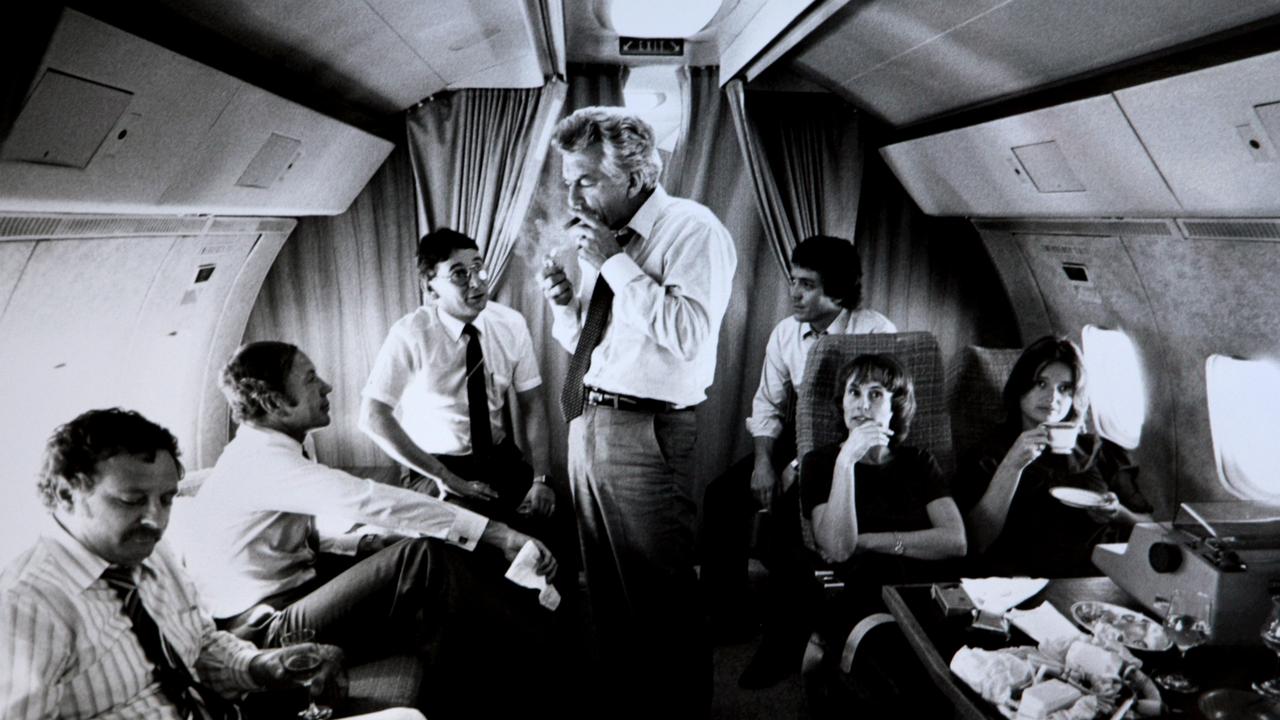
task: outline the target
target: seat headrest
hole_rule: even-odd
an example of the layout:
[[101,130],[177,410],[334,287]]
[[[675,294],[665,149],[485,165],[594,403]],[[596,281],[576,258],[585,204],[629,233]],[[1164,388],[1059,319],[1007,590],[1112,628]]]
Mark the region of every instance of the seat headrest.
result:
[[954,466],[950,421],[945,400],[945,380],[937,341],[930,332],[905,332],[899,333],[824,336],[815,343],[808,355],[804,380],[797,395],[797,450],[799,458],[818,447],[843,440],[848,435],[839,407],[834,400],[843,389],[837,387],[839,371],[851,360],[859,355],[871,353],[893,356],[911,375],[914,383],[917,407],[906,444],[933,452],[944,472],[950,472]]

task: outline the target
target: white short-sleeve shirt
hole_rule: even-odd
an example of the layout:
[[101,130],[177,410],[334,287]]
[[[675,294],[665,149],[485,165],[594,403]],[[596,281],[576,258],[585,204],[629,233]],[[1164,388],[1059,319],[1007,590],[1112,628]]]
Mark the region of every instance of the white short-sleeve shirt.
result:
[[[363,396],[394,407],[401,426],[417,446],[428,453],[458,455],[471,453],[470,423],[465,372],[467,337],[463,332],[464,323],[433,306],[424,306],[398,320],[389,331],[363,391]],[[472,324],[479,330],[493,439],[500,443],[505,436],[501,413],[509,388],[521,393],[540,386],[541,378],[528,327],[523,316],[512,308],[490,301]]]

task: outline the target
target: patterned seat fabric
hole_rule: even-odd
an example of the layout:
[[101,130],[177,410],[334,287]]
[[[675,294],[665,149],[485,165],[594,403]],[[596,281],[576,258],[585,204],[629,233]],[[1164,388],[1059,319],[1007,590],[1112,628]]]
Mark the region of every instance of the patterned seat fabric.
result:
[[1007,379],[1022,350],[1017,348],[1010,349],[968,346],[948,370],[948,386],[950,390],[948,404],[951,413],[953,446],[958,459],[963,459],[967,453],[991,433],[1005,418],[1002,392]]
[[945,474],[954,470],[951,423],[945,401],[944,378],[940,352],[935,338],[929,332],[906,332],[893,334],[842,335],[823,336],[811,349],[807,361],[805,379],[797,395],[797,449],[799,458],[816,448],[843,440],[847,435],[840,407],[835,400],[840,392],[837,375],[843,366],[858,355],[872,353],[892,356],[910,373],[914,381],[917,408],[906,443],[933,452]]

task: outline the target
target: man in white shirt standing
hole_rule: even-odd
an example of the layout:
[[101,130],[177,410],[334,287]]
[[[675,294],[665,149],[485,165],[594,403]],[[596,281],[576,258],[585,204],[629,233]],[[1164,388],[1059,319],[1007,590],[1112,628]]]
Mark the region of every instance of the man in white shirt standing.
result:
[[[240,347],[220,374],[220,385],[240,426],[196,496],[192,514],[201,542],[187,553],[193,574],[219,626],[267,645],[278,644],[285,631],[311,627],[320,641],[337,645],[356,658],[369,659],[407,652],[434,657],[443,636],[504,628],[514,633],[510,647],[519,648],[525,618],[538,618],[535,597],[502,578],[504,563],[469,554],[479,546],[493,547],[510,562],[528,542],[535,548],[538,574],[553,576],[557,562],[541,542],[469,510],[414,491],[361,479],[306,458],[302,443],[309,432],[330,423],[328,395],[332,388],[318,375],[310,359],[292,344],[260,341]],[[379,527],[391,534],[325,537],[317,530],[316,515]],[[322,548],[329,563],[319,563]]]
[[644,717],[700,717],[710,710],[711,660],[696,590],[693,549],[697,508],[691,467],[697,428],[693,408],[703,401],[714,374],[719,330],[730,297],[737,260],[734,243],[725,227],[706,206],[667,194],[657,181],[661,163],[651,126],[620,108],[588,107],[577,111],[559,123],[552,139],[561,156],[572,224],[568,231],[578,247],[580,277],[577,292],[561,267],[544,269],[543,292],[552,304],[554,337],[572,354],[561,404],[569,427],[569,470],[580,534],[592,615],[611,680],[620,683],[617,707]]
[[790,286],[793,314],[777,323],[768,340],[759,384],[746,425],[755,443],[749,487],[741,463],[709,485],[705,501],[703,581],[714,607],[740,606],[730,599],[746,588],[747,547],[752,506],[768,511],[771,522],[762,543],[770,580],[764,620],[765,634],[761,647],[739,681],[744,688],[769,687],[797,669],[809,628],[799,626],[803,621],[802,583],[813,578],[800,545],[798,491],[783,471],[795,457],[795,400],[804,376],[807,353],[820,336],[832,334],[895,333],[897,327],[881,313],[860,307],[862,299],[861,258],[853,244],[842,238],[818,235],[799,242],[792,252]]
[[[517,311],[488,299],[488,276],[474,239],[448,228],[435,230],[419,239],[417,264],[423,291],[430,301],[397,321],[388,333],[363,391],[360,427],[392,458],[426,478],[428,492],[521,529],[551,544],[557,554],[566,554],[574,543],[555,533],[549,521],[556,508],[556,495],[548,483],[549,455],[541,377],[526,322]],[[508,393],[514,388],[516,405],[531,467],[502,421]]]

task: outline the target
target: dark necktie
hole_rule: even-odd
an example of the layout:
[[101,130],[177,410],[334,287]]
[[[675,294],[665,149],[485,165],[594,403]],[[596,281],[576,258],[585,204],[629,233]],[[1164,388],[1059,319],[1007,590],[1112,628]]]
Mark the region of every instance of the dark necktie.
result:
[[484,360],[478,329],[469,323],[464,326],[463,331],[468,337],[466,352],[466,379],[471,436],[472,453],[477,454],[490,448],[493,442],[489,416],[489,412],[485,373],[483,368]]
[[[561,409],[566,422],[570,422],[583,413],[584,389],[583,381],[591,363],[591,354],[601,341],[609,319],[614,292],[601,273],[594,286],[586,317],[566,373],[566,377],[561,396]],[[618,233],[619,244],[625,247],[637,234],[629,228],[625,228]]]
[[117,594],[132,625],[132,629],[147,657],[154,667],[153,672],[163,694],[175,707],[183,718],[191,720],[216,720],[240,717],[235,706],[209,690],[200,686],[175,650],[164,637],[153,618],[142,604],[140,594],[129,567],[111,564],[101,576]]

